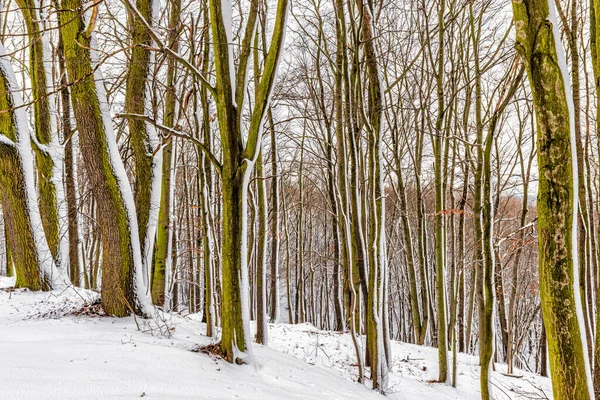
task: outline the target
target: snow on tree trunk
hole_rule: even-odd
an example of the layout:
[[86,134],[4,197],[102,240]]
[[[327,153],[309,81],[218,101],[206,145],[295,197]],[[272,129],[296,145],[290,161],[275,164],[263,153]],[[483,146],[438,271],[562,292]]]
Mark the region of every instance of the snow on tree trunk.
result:
[[227,361],[243,362],[247,355],[251,355],[249,326],[247,248],[247,218],[248,182],[261,148],[263,121],[269,102],[285,37],[288,4],[288,0],[279,0],[271,42],[263,64],[262,77],[255,84],[254,104],[247,129],[247,135],[243,134],[242,117],[247,86],[247,70],[257,22],[258,3],[253,2],[248,13],[247,22],[241,45],[237,71],[235,67],[232,48],[232,4],[226,0],[210,0],[209,4],[217,86],[210,89],[215,97],[222,151],[222,165],[217,166],[221,171],[223,208],[222,241],[222,328],[221,348]]
[[93,37],[93,32],[97,10],[93,11],[89,21],[77,12],[82,6],[81,0],[66,0],[61,3],[60,19],[68,77],[71,84],[71,97],[81,145],[81,153],[85,168],[98,205],[98,213],[102,228],[102,302],[104,310],[109,314],[117,316],[124,316],[136,312],[150,316],[153,312],[146,285],[146,274],[142,260],[137,218],[133,193],[119,153],[104,89],[102,74],[98,65],[99,59],[94,50],[97,46]]
[[[151,269],[155,238],[157,227],[161,196],[161,190],[163,153],[161,144],[155,127],[146,121],[130,117],[128,121],[133,158],[135,179],[134,190],[134,196],[139,228],[139,238],[142,254],[142,261],[144,265],[144,284],[148,286],[149,278],[147,274]],[[158,17],[159,5],[156,0],[139,0],[136,2],[130,1],[128,6],[134,8],[139,12],[130,17],[131,34],[133,46],[126,79],[125,110],[127,114],[146,115],[152,111],[150,103],[151,95],[149,81],[150,68],[154,65],[155,53],[147,47],[154,45],[149,31]],[[146,20],[141,22],[140,17]]]
[[536,116],[539,178],[538,197],[538,233],[540,288],[541,306],[547,335],[550,366],[554,398],[558,400],[567,399],[590,399],[594,397],[588,355],[584,348],[586,344],[578,277],[576,208],[577,200],[577,169],[574,134],[573,108],[567,66],[560,40],[553,2],[549,7],[547,0],[513,0],[513,7],[518,50],[526,66],[533,96]]
[[22,12],[30,43],[29,50],[30,77],[34,101],[33,108],[34,120],[32,136],[36,158],[37,180],[39,195],[39,206],[46,239],[55,262],[62,268],[66,266],[65,262],[68,249],[68,238],[64,188],[62,183],[63,149],[58,140],[55,106],[55,97],[52,91],[52,50],[50,43],[49,34],[45,32],[43,22],[47,16],[37,0],[18,0],[17,3]]
[[37,188],[35,184],[35,175],[33,153],[31,146],[31,134],[14,72],[3,47],[0,44],[0,93],[5,93],[0,99],[0,109],[10,111],[0,114],[0,149],[0,186],[2,190],[2,199],[4,214],[12,260],[14,264],[17,278],[16,285],[34,290],[47,290],[67,284],[68,280],[57,268],[45,235],[39,207]]

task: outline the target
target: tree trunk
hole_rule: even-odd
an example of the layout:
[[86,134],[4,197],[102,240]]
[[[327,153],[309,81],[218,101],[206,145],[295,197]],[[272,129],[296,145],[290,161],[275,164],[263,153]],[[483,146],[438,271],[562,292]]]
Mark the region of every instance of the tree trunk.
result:
[[443,144],[445,135],[442,128],[444,116],[444,53],[444,26],[445,0],[441,0],[438,12],[438,24],[439,38],[437,82],[438,112],[435,129],[434,150],[435,186],[435,214],[434,218],[436,266],[436,299],[438,322],[438,341],[439,372],[438,381],[447,382],[447,338],[446,305],[445,261],[446,243],[444,228],[444,190],[442,182],[443,176]]
[[261,344],[268,345],[267,303],[266,292],[267,294],[267,281],[266,277],[267,261],[267,232],[268,228],[266,184],[263,168],[262,153],[258,157],[256,165],[256,174],[258,190],[257,189],[258,203],[258,246],[256,280],[257,298],[257,326],[256,341]]
[[[159,209],[161,187],[162,161],[163,149],[159,141],[155,126],[139,119],[128,117],[128,122],[132,152],[134,176],[134,198],[138,224],[138,232],[142,258],[145,268],[151,268]],[[154,61],[154,54],[149,48],[153,44],[149,30],[153,25],[154,9],[159,4],[154,0],[136,0],[135,5],[138,15],[129,12],[129,25],[132,48],[126,77],[125,110],[127,114],[145,115],[150,112],[148,84],[150,69]],[[140,16],[144,18],[145,22],[140,21]]]
[[61,92],[62,124],[63,137],[65,138],[65,162],[64,166],[65,174],[65,182],[67,209],[69,249],[69,269],[71,282],[75,285],[80,285],[82,273],[86,277],[86,271],[81,271],[80,258],[80,245],[77,194],[77,179],[76,175],[77,157],[77,151],[74,141],[71,122],[71,101],[67,81],[64,53],[64,46],[62,42],[62,36],[59,35],[58,57],[59,61],[59,69],[61,77],[60,83],[62,88]]
[[[166,277],[170,246],[169,242],[171,226],[171,211],[172,201],[171,196],[172,192],[171,173],[173,154],[173,140],[164,145],[162,159],[162,178],[157,230],[151,291],[152,300],[155,305],[165,306]],[[175,121],[177,98],[177,91],[175,87],[177,65],[175,59],[169,58],[167,64],[165,107],[163,121],[164,127],[173,128]],[[169,33],[168,42],[172,51],[177,52],[179,43],[178,38],[178,27],[180,23],[181,5],[181,0],[170,0],[171,11],[169,19]]]
[[279,253],[279,248],[281,239],[280,224],[280,205],[279,192],[280,188],[277,161],[277,138],[271,110],[269,107],[268,115],[271,143],[271,172],[272,176],[271,191],[272,216],[271,223],[271,249],[270,272],[270,322],[277,322],[279,319],[279,264],[280,260]]
[[538,198],[538,226],[540,293],[542,309],[548,341],[550,366],[554,398],[558,400],[567,399],[593,399],[593,390],[584,339],[581,298],[577,292],[579,286],[578,281],[576,208],[577,200],[577,165],[574,147],[574,131],[573,117],[570,112],[573,106],[568,84],[569,77],[560,38],[554,8],[549,8],[547,0],[524,0],[513,5],[518,50],[527,68],[535,106],[538,132],[537,140],[539,177]]
[[144,286],[147,278],[143,269],[136,214],[132,191],[118,149],[106,100],[101,72],[97,66],[97,55],[92,49],[96,47],[93,37],[93,29],[98,10],[94,11],[88,24],[79,10],[83,5],[80,0],[62,0],[60,13],[61,33],[64,45],[66,67],[71,88],[71,97],[80,140],[82,157],[93,194],[97,201],[98,211],[102,233],[102,304],[105,312],[110,315],[121,316],[129,315],[133,311],[149,315],[151,311]]
[[16,287],[24,287],[33,290],[50,290],[60,277],[57,270],[42,228],[40,211],[38,207],[29,130],[26,125],[27,121],[15,75],[3,48],[0,44],[0,109],[9,111],[0,114],[0,190],[2,197],[2,207],[8,246],[16,277]]
[[29,37],[30,51],[29,55],[30,69],[30,76],[32,88],[34,115],[35,152],[36,158],[37,180],[39,195],[39,205],[42,223],[47,242],[55,262],[59,261],[60,253],[59,217],[58,210],[57,191],[63,192],[62,187],[61,165],[59,159],[60,155],[54,114],[54,96],[48,92],[52,87],[51,64],[50,60],[52,56],[49,39],[40,22],[46,18],[39,6],[32,0],[18,0],[17,3],[22,12]]

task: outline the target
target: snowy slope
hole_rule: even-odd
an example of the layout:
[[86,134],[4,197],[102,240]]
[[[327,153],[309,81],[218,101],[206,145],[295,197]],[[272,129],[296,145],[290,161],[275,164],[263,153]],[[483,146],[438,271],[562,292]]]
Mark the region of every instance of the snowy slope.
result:
[[[413,345],[399,342],[392,342],[393,365],[389,381],[387,398],[392,399],[442,400],[457,399],[480,399],[478,358],[474,356],[459,354],[457,367],[458,375],[457,389],[445,384],[431,383],[438,378],[437,348]],[[310,364],[329,370],[335,370],[350,380],[356,379],[358,371],[355,361],[354,349],[350,335],[334,332],[320,331],[310,324],[292,325],[270,325],[270,345],[275,349],[292,355]],[[492,372],[492,383],[494,387],[494,398],[498,400],[511,399],[552,399],[550,379],[520,371],[515,374],[520,378],[506,376],[506,365],[496,364],[496,372]]]
[[[384,397],[353,381],[357,376],[350,335],[319,331],[308,324],[296,325],[275,324],[270,326],[270,342],[273,349],[254,344],[254,363],[242,366],[231,365],[212,356],[190,351],[212,342],[201,334],[205,327],[193,317],[168,316],[162,321],[138,321],[145,332],[138,331],[133,318],[118,319],[93,315],[82,315],[78,312],[86,302],[94,301],[96,295],[83,290],[45,293],[1,289],[12,286],[12,280],[0,277],[0,399],[131,399],[135,398],[180,399],[384,399]],[[475,357],[464,356],[459,359],[459,384],[457,389],[441,384],[426,383],[437,376],[436,349],[393,343],[394,362],[389,399],[478,399],[478,369]],[[537,398],[544,398],[533,386],[541,387],[550,398],[549,380],[530,375],[516,380],[494,372],[494,381],[501,390],[496,391],[497,398],[526,398],[537,392]],[[169,329],[174,334],[169,338],[157,333]]]
[[[0,399],[131,399],[141,397],[159,399],[376,399],[381,397],[333,372],[323,370],[271,349],[256,346],[254,365],[236,366],[190,350],[210,343],[209,339],[198,334],[204,327],[198,322],[174,316],[168,324],[176,329],[171,339],[137,331],[133,318],[118,319],[102,317],[63,316],[81,307],[90,292],[70,290],[66,292],[39,293],[0,290]],[[0,277],[0,287],[10,286],[11,282]]]

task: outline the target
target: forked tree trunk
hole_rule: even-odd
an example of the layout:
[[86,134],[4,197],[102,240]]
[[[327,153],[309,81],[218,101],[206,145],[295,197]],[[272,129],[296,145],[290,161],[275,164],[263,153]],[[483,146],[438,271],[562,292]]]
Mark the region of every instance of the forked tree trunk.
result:
[[249,330],[247,245],[247,196],[249,179],[261,147],[262,127],[276,75],[276,69],[283,45],[288,5],[288,0],[279,0],[269,49],[263,61],[262,76],[255,84],[254,106],[251,114],[247,137],[244,144],[241,119],[247,87],[247,70],[256,28],[259,5],[258,1],[251,2],[238,59],[238,68],[234,70],[234,62],[230,46],[232,39],[231,3],[226,0],[209,0],[210,17],[215,63],[216,86],[210,89],[215,98],[222,150],[222,165],[217,165],[221,172],[223,205],[222,242],[222,331],[221,348],[227,361],[243,362],[242,353],[250,351]]
[[97,67],[97,55],[93,50],[96,46],[93,37],[93,31],[98,9],[96,4],[88,23],[79,10],[85,5],[79,0],[63,0],[60,5],[61,33],[64,45],[65,60],[71,91],[71,98],[79,135],[82,157],[93,195],[97,201],[102,243],[102,304],[106,313],[117,316],[124,316],[134,312],[145,314],[152,313],[145,288],[146,278],[143,269],[136,214],[132,191],[117,146],[104,90],[101,72]]

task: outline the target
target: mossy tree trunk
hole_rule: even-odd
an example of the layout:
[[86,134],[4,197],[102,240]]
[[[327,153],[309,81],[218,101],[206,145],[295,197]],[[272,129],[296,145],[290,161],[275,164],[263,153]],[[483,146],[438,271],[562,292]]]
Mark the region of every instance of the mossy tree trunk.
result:
[[17,4],[22,13],[29,38],[29,71],[31,82],[33,105],[36,164],[39,199],[39,205],[44,232],[54,260],[58,261],[60,248],[59,229],[59,220],[57,196],[57,187],[55,179],[55,164],[62,162],[55,157],[58,150],[56,140],[56,125],[52,112],[54,96],[50,95],[52,83],[49,68],[51,68],[49,60],[52,56],[49,41],[41,22],[44,18],[38,2],[31,0],[17,0]]
[[562,29],[565,34],[569,52],[569,59],[571,67],[571,84],[573,103],[573,112],[571,116],[574,124],[575,146],[577,157],[578,194],[578,212],[577,216],[578,236],[578,254],[580,273],[580,292],[582,300],[588,351],[591,359],[593,351],[593,344],[592,321],[594,317],[593,302],[594,283],[590,282],[592,262],[591,251],[591,239],[587,236],[590,231],[590,219],[587,198],[588,194],[585,171],[585,156],[581,130],[581,95],[579,33],[579,4],[577,0],[570,0],[570,17],[564,10],[560,1],[555,0],[556,9],[562,24]]
[[[128,122],[135,180],[134,185],[134,195],[138,224],[138,231],[143,263],[150,269],[153,251],[159,208],[160,204],[153,204],[154,198],[161,198],[157,195],[161,192],[162,158],[162,147],[158,142],[158,138],[155,127],[140,119],[129,117]],[[149,88],[148,80],[150,71],[154,58],[150,48],[152,40],[149,30],[153,27],[154,8],[159,6],[154,0],[136,0],[135,5],[139,14],[146,22],[142,22],[139,17],[129,14],[129,25],[132,48],[126,77],[125,110],[126,114],[146,115],[149,111]],[[176,11],[176,4],[171,12]]]
[[222,331],[221,348],[227,361],[242,362],[238,352],[246,352],[249,348],[249,329],[247,249],[247,202],[248,182],[261,146],[263,119],[268,105],[276,75],[276,69],[283,45],[288,5],[288,0],[279,0],[269,50],[263,62],[261,80],[255,83],[255,95],[247,135],[244,134],[241,120],[247,87],[247,69],[256,27],[259,2],[252,0],[239,53],[237,71],[235,71],[231,43],[232,39],[231,2],[225,1],[209,0],[211,28],[215,63],[216,85],[210,90],[215,96],[222,150],[222,164],[219,168],[221,173],[223,206],[222,223]]
[[[152,277],[151,294],[153,303],[160,306],[165,305],[166,276],[167,260],[170,256],[170,248],[169,241],[171,228],[171,173],[173,153],[173,142],[171,139],[163,148],[161,192],[158,219],[156,245]],[[176,59],[168,58],[167,65],[165,107],[163,121],[164,126],[168,128],[174,128],[177,102],[177,92],[175,88],[177,64]],[[177,52],[179,47],[178,35],[180,22],[181,8],[181,0],[170,0],[169,32],[168,43],[173,52]]]
[[8,111],[0,114],[0,189],[6,236],[10,256],[16,277],[16,287],[22,287],[34,290],[50,290],[57,281],[59,277],[47,242],[41,229],[41,219],[34,182],[33,156],[30,141],[30,133],[14,73],[3,48],[0,44],[0,109]]
[[64,45],[65,62],[69,81],[71,85],[71,99],[78,130],[82,157],[94,198],[97,202],[102,242],[102,306],[109,315],[122,316],[128,315],[133,311],[146,314],[150,312],[143,283],[142,259],[137,231],[137,220],[133,198],[123,163],[119,155],[106,101],[101,74],[96,67],[96,55],[91,49],[95,47],[93,32],[98,4],[92,11],[91,17],[88,22],[79,11],[85,5],[79,0],[63,0],[60,5],[61,34]]
[[12,258],[10,244],[8,238],[8,229],[5,217],[3,217],[4,238],[5,248],[6,277],[12,277],[15,275]]
[[444,229],[444,195],[443,174],[444,156],[443,145],[445,138],[445,134],[443,130],[444,112],[445,107],[444,100],[444,48],[445,30],[444,26],[445,6],[445,0],[441,0],[438,12],[438,34],[437,77],[437,97],[438,101],[437,110],[437,117],[435,127],[435,138],[433,139],[434,155],[435,197],[435,208],[434,225],[435,237],[436,283],[437,329],[438,336],[437,340],[439,364],[439,371],[438,380],[446,383],[448,376],[447,336],[446,307],[446,294],[445,265],[446,239]]
[[[256,161],[256,199],[258,211],[257,220],[258,229],[257,233],[256,280],[256,342],[268,346],[267,290],[267,240],[268,225],[267,196],[267,191],[263,165],[263,149],[260,145],[258,155]],[[266,27],[264,23],[266,17],[263,9],[261,9],[259,19],[258,28],[254,40],[254,81],[260,81],[261,69],[259,61],[259,46],[264,48],[265,40],[265,33]],[[270,108],[265,111],[270,123],[272,117]]]
[[555,11],[549,7],[547,0],[517,0],[512,2],[516,30],[517,48],[526,67],[533,96],[537,125],[537,140],[539,177],[538,198],[538,234],[540,289],[541,306],[547,335],[550,367],[554,398],[558,400],[566,399],[579,400],[593,398],[593,390],[585,346],[581,301],[578,291],[578,279],[576,243],[577,228],[575,224],[577,197],[577,164],[575,160],[573,122],[571,113],[573,106],[568,84],[568,74],[555,16]]
[[63,135],[65,139],[64,162],[65,197],[67,205],[68,233],[69,247],[69,274],[72,284],[79,285],[81,281],[81,273],[84,277],[84,281],[88,274],[85,270],[81,271],[80,254],[80,245],[76,180],[77,150],[74,142],[71,121],[71,103],[69,91],[67,83],[66,70],[64,56],[64,46],[60,34],[57,53],[59,68],[61,79],[60,83],[61,87],[61,119]]
[[[594,0],[590,2],[590,47],[592,59],[593,70],[595,81],[596,94],[600,96],[600,10],[600,0]],[[596,325],[594,351],[593,382],[594,386],[594,390],[596,397],[600,396],[600,329],[597,328],[600,326],[600,312],[596,312]],[[598,107],[596,113],[596,131],[600,133],[600,107]],[[597,308],[600,304],[600,296],[597,296]],[[597,231],[600,234],[600,225]],[[597,147],[600,149],[600,142]],[[598,286],[598,281],[594,283]]]
[[[10,249],[10,257],[13,263],[16,277],[16,287],[21,287],[33,290],[50,290],[49,282],[43,280],[35,242],[35,233],[28,215],[28,194],[22,165],[23,161],[16,147],[2,143],[0,143],[0,181],[2,189],[2,197],[6,228],[8,249]],[[0,124],[4,126],[4,120]]]

